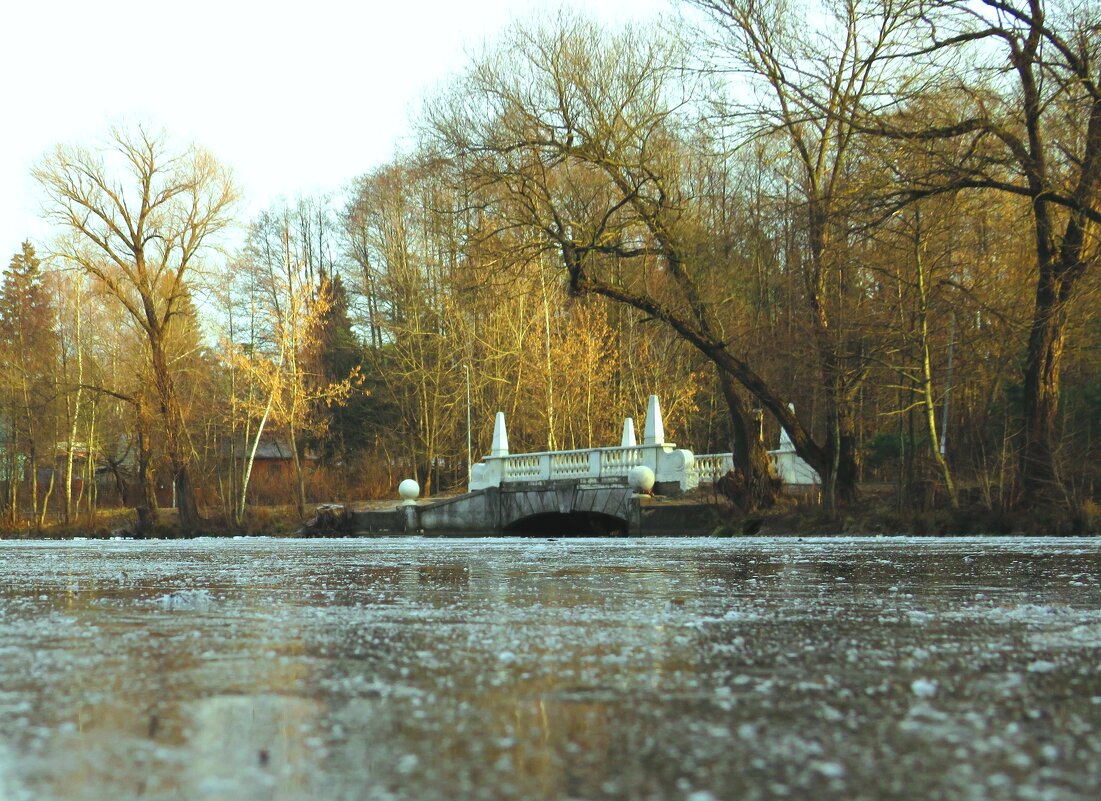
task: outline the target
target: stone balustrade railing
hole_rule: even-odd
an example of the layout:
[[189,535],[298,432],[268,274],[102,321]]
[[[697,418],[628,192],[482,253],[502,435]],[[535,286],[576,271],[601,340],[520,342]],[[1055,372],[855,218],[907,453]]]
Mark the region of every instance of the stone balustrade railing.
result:
[[695,464],[699,483],[714,483],[733,468],[733,457],[731,453],[715,454],[695,455]]
[[[783,484],[802,486],[819,485],[820,480],[816,472],[795,454],[794,450],[788,447],[768,451],[772,472]],[[713,484],[733,468],[733,457],[731,453],[717,454],[694,455],[698,480],[699,484]]]
[[[734,467],[731,453],[698,455],[664,441],[664,431],[657,396],[650,396],[643,443],[636,444],[633,419],[625,420],[621,446],[576,450],[510,454],[503,413],[497,412],[490,455],[471,467],[469,490],[480,490],[511,483],[568,480],[596,483],[627,483],[630,470],[643,465],[654,472],[655,486],[677,486],[682,491],[694,488],[700,483],[714,483]],[[786,483],[811,485],[818,482],[817,474],[796,455],[790,441],[782,437],[779,450],[769,452],[775,474]]]
[[503,412],[497,412],[490,454],[470,469],[469,490],[480,490],[511,483],[568,480],[597,483],[627,483],[630,470],[640,466],[649,467],[654,473],[655,485],[676,485],[682,490],[692,489],[698,482],[692,453],[664,441],[664,430],[657,396],[650,396],[643,443],[639,445],[635,439],[633,419],[625,420],[621,446],[576,450],[514,454],[510,454]]
[[473,465],[469,488],[475,490],[501,486],[508,483],[567,480],[597,483],[626,483],[629,471],[634,467],[644,465],[653,470],[657,484],[674,482],[684,491],[697,485],[693,455],[689,451],[677,448],[671,443],[658,445],[643,445],[596,448],[591,449],[485,456],[481,463]]

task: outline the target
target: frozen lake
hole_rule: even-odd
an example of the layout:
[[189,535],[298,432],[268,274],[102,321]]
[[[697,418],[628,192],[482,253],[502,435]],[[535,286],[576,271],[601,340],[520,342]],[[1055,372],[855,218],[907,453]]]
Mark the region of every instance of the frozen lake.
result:
[[0,542],[0,799],[6,801],[169,799],[184,801],[303,799],[677,799],[1098,799],[1101,791],[1101,541],[1081,539],[607,540],[243,540],[147,542]]

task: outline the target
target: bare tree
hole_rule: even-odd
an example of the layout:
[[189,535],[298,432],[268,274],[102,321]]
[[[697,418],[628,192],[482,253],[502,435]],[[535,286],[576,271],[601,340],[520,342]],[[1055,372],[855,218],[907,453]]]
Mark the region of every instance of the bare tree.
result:
[[919,102],[902,103],[863,127],[869,131],[927,146],[924,157],[936,166],[908,183],[897,196],[901,202],[941,193],[973,189],[1003,193],[1026,200],[1037,271],[1033,312],[1024,364],[1024,440],[1020,455],[1021,501],[1026,504],[1064,501],[1056,456],[1061,377],[1069,323],[1068,313],[1083,277],[1095,269],[1100,253],[1097,232],[1101,219],[1101,11],[1096,4],[1076,4],[1065,7],[1039,0],[935,0],[924,7],[928,45],[906,55],[929,72],[943,76],[934,88],[947,102],[929,104],[927,91]]
[[60,145],[33,170],[49,199],[47,218],[74,233],[74,245],[65,255],[101,284],[125,310],[144,334],[163,436],[164,451],[171,466],[182,531],[195,532],[201,522],[189,469],[191,457],[184,417],[166,344],[184,300],[186,283],[209,239],[228,225],[236,193],[230,174],[209,153],[193,146],[179,151],[171,149],[165,134],[152,134],[141,126],[133,131],[113,130],[108,145],[99,149]]
[[[699,121],[690,111],[691,91],[681,82],[683,58],[675,42],[631,31],[607,36],[588,22],[564,15],[551,30],[516,29],[506,47],[477,63],[457,90],[429,111],[437,145],[448,154],[467,187],[475,187],[478,212],[493,220],[484,237],[527,232],[517,238],[533,265],[548,248],[559,256],[572,292],[596,295],[633,308],[671,328],[717,366],[734,433],[733,452],[754,503],[767,505],[773,496],[767,457],[738,385],[761,397],[771,397],[768,407],[798,428],[798,421],[732,346],[715,303],[705,290],[711,265],[697,258],[707,234],[699,224],[699,200],[689,190],[683,165],[697,157],[682,135]],[[811,441],[800,427],[799,445]]]
[[[853,167],[859,153],[861,131],[852,121],[853,109],[879,100],[889,89],[893,71],[888,57],[904,42],[911,2],[888,0],[850,0],[801,6],[779,1],[692,0],[714,23],[707,60],[712,70],[733,78],[741,95],[723,104],[723,117],[742,138],[771,137],[778,141],[780,170],[797,199],[804,247],[795,255],[802,275],[806,317],[811,327],[826,413],[826,437],[821,456],[826,504],[854,497],[859,464],[854,403],[868,369],[859,342],[848,341],[844,327],[846,299],[843,287],[851,281],[844,254],[853,221],[848,213],[854,188]],[[810,453],[805,456],[816,468],[818,460]]]
[[267,424],[274,423],[285,433],[295,475],[295,500],[298,513],[305,514],[307,470],[304,461],[308,436],[322,434],[329,419],[321,410],[345,403],[359,374],[348,375],[332,382],[320,372],[316,356],[322,331],[318,330],[332,303],[331,266],[326,267],[324,248],[317,245],[318,217],[309,210],[319,208],[304,200],[295,207],[277,207],[260,215],[251,228],[246,248],[233,270],[253,303],[251,312],[253,331],[249,351],[236,353],[230,361],[247,379],[247,397],[236,399],[257,426],[252,434],[245,430],[245,460],[241,489],[235,513],[239,520],[243,516],[254,455]]

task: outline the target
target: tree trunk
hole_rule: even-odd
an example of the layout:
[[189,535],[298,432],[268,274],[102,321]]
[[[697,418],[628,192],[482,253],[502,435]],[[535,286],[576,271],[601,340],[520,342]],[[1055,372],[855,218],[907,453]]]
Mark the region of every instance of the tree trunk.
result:
[[137,479],[139,496],[136,508],[138,519],[138,530],[143,536],[151,533],[158,520],[158,507],[150,469],[151,455],[147,442],[147,437],[143,431],[139,431],[137,435],[137,444],[138,448],[137,461],[138,474]]
[[85,465],[83,472],[84,476],[81,491],[78,495],[75,506],[79,514],[80,505],[86,494],[88,518],[91,523],[95,521],[97,490],[95,478],[95,471],[96,459],[95,455],[96,415],[97,406],[93,397],[90,408]]
[[38,505],[39,497],[37,452],[32,439],[27,462],[31,475],[31,517],[32,521],[38,519]]
[[[18,499],[22,476],[23,465],[19,463],[19,456],[16,448],[9,448],[6,453],[8,464],[8,501],[9,505],[8,512],[10,525],[15,526],[19,522]],[[15,427],[13,423],[9,441],[15,444],[16,440]]]
[[839,505],[849,505],[856,500],[859,471],[856,430],[852,406],[845,384],[843,365],[828,313],[816,295],[811,302],[825,405],[825,413],[827,425],[824,470],[820,475],[823,481],[823,499],[828,516],[835,516]]
[[547,422],[547,436],[546,451],[556,451],[555,423],[553,366],[552,362],[551,339],[551,327],[548,295],[546,290],[545,275],[542,264],[539,264],[539,270],[544,320],[544,357],[546,373],[546,389],[545,398]]
[[1067,290],[1048,268],[1041,264],[1041,277],[1038,285],[1035,312],[1026,355],[1024,395],[1024,443],[1020,458],[1022,505],[1029,506],[1056,503],[1064,499],[1055,457],[1056,421],[1059,407],[1061,362],[1064,349],[1067,319],[1065,303],[1061,297]]
[[955,485],[937,430],[935,415],[935,400],[933,384],[928,315],[928,298],[920,223],[920,211],[916,215],[917,234],[915,241],[915,260],[918,295],[918,331],[920,338],[921,370],[921,395],[925,423],[933,456],[941,472],[951,509],[958,511],[959,503]]
[[43,501],[40,513],[36,520],[36,530],[40,531],[44,528],[48,509],[48,505],[54,488],[56,475],[56,467],[51,465],[50,479]]
[[65,467],[65,497],[64,520],[66,524],[71,523],[74,507],[72,493],[72,483],[74,463],[74,456],[82,391],[79,383],[71,419],[71,424],[68,430],[67,453]]
[[183,416],[164,349],[163,331],[153,329],[148,332],[149,336],[154,381],[165,435],[165,451],[172,469],[179,525],[182,535],[192,535],[199,531],[202,523],[189,470],[189,456],[181,439],[183,428]]
[[[69,425],[67,432],[67,450],[65,470],[64,507],[64,523],[70,524],[73,514],[72,482],[74,459],[73,452],[76,438],[83,390],[83,357],[81,337],[82,317],[81,309],[80,280],[75,285],[76,289],[75,318],[75,331],[74,340],[77,362],[77,386],[75,400],[70,408],[70,398],[67,393],[65,405]],[[67,360],[65,361],[65,371],[67,374]]]
[[823,500],[827,515],[835,517],[838,504],[847,505],[855,501],[857,495],[856,486],[859,473],[854,422],[851,405],[845,385],[843,365],[839,346],[825,301],[826,258],[829,251],[828,213],[829,203],[812,193],[808,203],[808,235],[810,246],[810,264],[804,267],[804,279],[818,359],[818,366],[825,396],[827,432],[824,463],[821,468],[815,467],[823,481]]
[[[238,526],[243,522],[247,501],[247,494],[256,453],[274,404],[278,386],[278,377],[283,367],[286,350],[282,341],[275,370],[272,374],[272,385],[262,418],[259,422],[256,433],[249,451],[245,457],[239,499],[234,505],[234,521]],[[249,407],[251,407],[254,380],[249,376]],[[250,428],[246,414],[245,442],[247,448],[249,438]],[[235,479],[236,473],[235,469],[232,474]]]
[[775,489],[772,481],[768,454],[736,389],[734,378],[725,372],[719,371],[720,386],[729,410],[734,433],[731,445],[735,470],[741,472],[744,483],[747,510],[771,507],[775,501]]
[[299,453],[297,437],[295,428],[293,424],[289,428],[289,444],[291,452],[295,476],[295,504],[297,513],[301,517],[305,516],[306,499],[305,480],[304,471],[301,457]]
[[855,421],[850,404],[847,400],[840,400],[837,405],[836,455],[832,460],[832,466],[834,471],[833,482],[836,503],[846,507],[858,501],[859,459]]

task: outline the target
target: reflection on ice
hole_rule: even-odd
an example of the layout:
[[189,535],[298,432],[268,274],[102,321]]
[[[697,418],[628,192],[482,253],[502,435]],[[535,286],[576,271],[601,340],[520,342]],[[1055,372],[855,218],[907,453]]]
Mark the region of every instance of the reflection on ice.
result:
[[1092,799],[1101,794],[1101,779],[1094,768],[1101,753],[1101,556],[1094,540],[568,540],[214,540],[183,542],[0,543],[0,799],[502,799],[953,798]]

